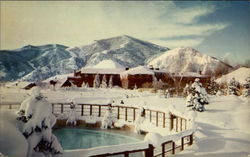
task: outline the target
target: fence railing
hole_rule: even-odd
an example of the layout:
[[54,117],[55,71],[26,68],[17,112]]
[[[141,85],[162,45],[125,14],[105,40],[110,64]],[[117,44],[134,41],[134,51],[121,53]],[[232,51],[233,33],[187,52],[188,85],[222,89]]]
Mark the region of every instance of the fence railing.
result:
[[[145,118],[149,120],[152,124],[156,126],[156,127],[167,128],[170,130],[168,131],[174,130],[177,132],[187,130],[187,119],[184,118],[176,115],[172,113],[166,113],[166,112],[149,109],[145,109]],[[84,116],[90,116],[103,117],[109,105],[107,104],[78,104],[76,108],[76,111],[79,115]],[[130,122],[134,122],[139,114],[139,108],[135,107],[119,106],[121,105],[117,106],[112,106],[112,111],[118,120],[124,120]],[[54,114],[58,114],[67,113],[70,109],[70,104],[68,103],[53,103],[52,106],[52,111]]]

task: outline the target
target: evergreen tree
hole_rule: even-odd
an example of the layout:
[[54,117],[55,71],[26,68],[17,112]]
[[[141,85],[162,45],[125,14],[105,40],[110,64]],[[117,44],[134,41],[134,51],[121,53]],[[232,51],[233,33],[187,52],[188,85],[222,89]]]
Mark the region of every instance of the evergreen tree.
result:
[[243,96],[246,97],[250,97],[250,77],[249,75],[246,79],[246,83],[244,84],[243,85],[244,89],[243,92]]
[[113,75],[111,75],[109,81],[108,87],[111,88],[113,88]]
[[155,75],[151,76],[153,77],[153,88],[156,89],[158,88],[158,81]]
[[96,74],[93,82],[93,87],[95,88],[99,88],[100,86],[100,78],[99,74]]
[[232,78],[229,83],[228,86],[228,95],[238,95],[239,89],[239,83],[234,79],[236,78]]
[[101,86],[101,88],[107,88],[108,85],[107,84],[106,75],[103,75]]
[[192,107],[193,110],[196,110],[201,112],[205,110],[204,105],[209,103],[208,101],[207,94],[205,89],[202,85],[199,79],[197,78],[196,78],[194,83],[191,86],[190,94],[188,95],[186,99],[186,103],[187,107]]
[[191,86],[188,84],[187,83],[183,90],[183,96],[188,96],[190,93]]
[[207,88],[207,92],[212,95],[216,95],[216,94],[219,90],[219,84],[217,83],[213,80],[211,80],[208,85]]
[[133,89],[135,90],[138,89],[136,83]]

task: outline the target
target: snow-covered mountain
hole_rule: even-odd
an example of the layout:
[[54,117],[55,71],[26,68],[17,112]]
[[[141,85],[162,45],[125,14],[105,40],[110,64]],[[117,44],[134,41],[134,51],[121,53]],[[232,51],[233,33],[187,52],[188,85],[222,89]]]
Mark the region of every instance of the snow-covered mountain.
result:
[[41,80],[48,78],[57,74],[61,74],[70,73],[77,69],[81,68],[85,64],[84,59],[77,57],[73,56],[71,53],[66,50],[68,47],[61,45],[53,44],[55,45],[49,44],[51,45],[35,46],[30,45],[14,50],[4,50],[0,51],[0,80],[4,81],[9,80],[15,80],[21,78],[28,81]]
[[89,66],[95,65],[101,61],[104,60],[112,60],[126,67],[134,67],[140,65],[144,65],[147,61],[147,60],[156,55],[160,54],[165,51],[169,50],[168,48],[156,45],[149,42],[144,41],[131,37],[132,36],[122,35],[124,36],[120,36],[106,39],[98,40],[94,41],[94,43],[80,47],[76,47],[70,48],[68,50],[79,56],[83,56],[86,60],[86,65]]
[[73,71],[81,68],[85,66],[92,66],[104,60],[112,60],[120,64],[125,67],[132,67],[140,65],[145,64],[147,60],[155,55],[159,55],[160,53],[165,52],[168,48],[159,46],[148,42],[144,41],[125,35],[107,39],[97,40],[92,44],[79,47],[68,48],[68,47],[61,45],[51,45],[35,46],[29,45],[19,49],[15,50],[0,50],[0,81],[16,80],[21,78],[28,81],[32,81],[43,80],[50,77],[60,74],[72,73]]
[[150,65],[154,66],[152,67],[163,69],[169,72],[174,73],[178,73],[195,72],[199,73],[201,70],[202,74],[214,74],[225,73],[232,69],[233,68],[229,65],[213,57],[211,57],[196,50],[192,48],[184,47],[179,47],[181,48],[177,48],[167,51],[161,55],[157,57],[151,61],[146,64]]
[[249,77],[250,77],[250,68],[242,67],[238,68],[238,69],[231,72],[227,74],[222,76],[214,81],[218,82],[216,83],[228,83],[230,82],[232,78],[236,78],[234,79],[241,84],[247,83],[246,82],[246,78]]

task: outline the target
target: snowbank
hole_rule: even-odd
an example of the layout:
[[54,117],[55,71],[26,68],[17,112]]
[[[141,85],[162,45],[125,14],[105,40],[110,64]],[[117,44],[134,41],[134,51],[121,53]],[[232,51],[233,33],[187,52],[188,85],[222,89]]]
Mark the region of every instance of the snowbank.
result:
[[16,117],[15,111],[7,110],[0,110],[0,117],[1,115],[0,122],[0,152],[4,154],[5,155],[12,157],[25,157],[27,154],[28,148],[28,144],[25,138],[18,129],[20,126],[19,122],[16,119],[17,115]]

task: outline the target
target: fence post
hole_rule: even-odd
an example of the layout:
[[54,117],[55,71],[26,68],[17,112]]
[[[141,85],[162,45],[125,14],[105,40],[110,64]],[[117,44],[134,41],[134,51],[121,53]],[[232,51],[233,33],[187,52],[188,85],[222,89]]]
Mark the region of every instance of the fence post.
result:
[[150,122],[152,122],[152,111],[150,109]]
[[173,115],[170,113],[169,112],[170,116],[170,130],[169,130],[170,132],[173,128],[174,127],[173,122]]
[[193,134],[190,135],[190,140],[189,145],[192,145],[193,143]]
[[178,117],[176,115],[176,132],[178,132]]
[[52,113],[54,113],[54,104],[52,104]]
[[156,125],[158,128],[158,114],[159,112],[157,110],[156,115]]
[[92,105],[90,105],[90,117],[92,114]]
[[120,119],[120,107],[118,105],[118,112],[117,119]]
[[187,130],[187,120],[185,118],[185,130]]
[[125,152],[124,157],[129,157],[129,153],[127,152]]
[[84,114],[84,106],[85,105],[81,104],[81,116],[85,115]]
[[182,118],[180,118],[180,131],[182,131]]
[[184,150],[184,138],[186,137],[182,137],[181,140],[181,151]]
[[98,116],[101,117],[101,105],[99,105],[99,111]]
[[162,144],[162,157],[165,157],[165,144]]
[[63,113],[63,104],[61,104],[61,113]]
[[125,121],[127,121],[127,107],[125,107]]
[[136,119],[135,115],[136,116],[135,108],[133,108],[133,121],[135,121],[135,117]]
[[175,154],[175,143],[176,142],[172,141],[172,154]]
[[154,149],[153,145],[149,144],[149,148],[145,150],[145,157],[153,157],[154,155]]
[[163,128],[167,127],[165,125],[165,111],[163,114]]

